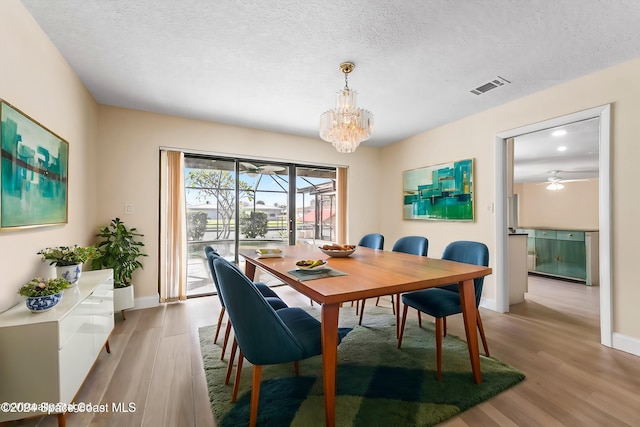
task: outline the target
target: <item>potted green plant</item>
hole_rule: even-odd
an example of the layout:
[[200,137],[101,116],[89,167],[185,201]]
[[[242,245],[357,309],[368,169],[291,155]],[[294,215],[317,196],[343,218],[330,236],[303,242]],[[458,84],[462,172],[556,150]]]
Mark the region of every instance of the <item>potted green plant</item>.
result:
[[35,277],[25,284],[18,290],[18,294],[27,297],[26,302],[27,308],[34,313],[38,313],[50,310],[62,299],[62,291],[69,287],[69,282],[63,278],[58,278],[44,279],[39,277]]
[[55,265],[57,274],[57,277],[64,278],[72,286],[76,286],[82,272],[82,265],[89,259],[97,254],[96,248],[92,246],[84,247],[75,245],[71,246],[65,246],[51,247],[40,250],[38,253],[42,257],[42,261],[50,261],[50,265]]
[[114,310],[120,311],[125,319],[124,310],[134,306],[134,293],[132,283],[132,276],[135,271],[143,266],[138,258],[149,256],[141,251],[144,244],[138,239],[144,235],[139,233],[136,228],[129,228],[118,218],[114,218],[108,226],[100,228],[98,236],[102,239],[97,245],[98,254],[92,260],[92,269],[113,268],[114,280]]

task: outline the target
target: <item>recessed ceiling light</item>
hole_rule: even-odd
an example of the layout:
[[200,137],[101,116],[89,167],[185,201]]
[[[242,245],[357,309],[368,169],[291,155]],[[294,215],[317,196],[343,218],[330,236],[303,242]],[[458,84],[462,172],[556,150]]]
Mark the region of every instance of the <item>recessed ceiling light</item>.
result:
[[559,129],[561,130],[557,130],[553,132],[552,131],[552,136],[557,137],[563,136],[566,135],[567,131],[563,129]]
[[565,146],[560,146],[557,148],[557,152],[558,151],[562,152],[567,150],[567,147]]

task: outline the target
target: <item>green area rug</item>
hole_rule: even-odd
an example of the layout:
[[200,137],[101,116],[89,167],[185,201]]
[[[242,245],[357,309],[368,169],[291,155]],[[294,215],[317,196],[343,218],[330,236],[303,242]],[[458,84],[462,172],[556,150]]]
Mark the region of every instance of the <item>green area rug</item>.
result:
[[[420,329],[416,321],[408,319],[401,350],[396,348],[395,319],[390,309],[379,307],[367,307],[362,326],[352,326],[358,322],[351,308],[345,307],[340,314],[340,326],[354,327],[338,347],[337,389],[336,394],[336,426],[431,426],[450,418],[524,380],[524,374],[495,359],[481,356],[483,383],[477,386],[473,381],[466,342],[449,335],[443,339],[443,374],[441,383],[436,380],[434,325],[426,320]],[[295,377],[293,364],[266,366],[263,369],[258,416],[258,426],[325,426],[321,357],[317,356],[300,362],[300,377]],[[212,408],[218,427],[248,425],[252,367],[245,359],[238,399],[234,405],[230,402],[232,383],[224,385],[229,349],[223,362],[220,358],[222,337],[215,346],[213,340],[215,326],[206,326],[199,329],[201,348]],[[311,307],[307,310],[315,316],[319,316],[319,309]]]

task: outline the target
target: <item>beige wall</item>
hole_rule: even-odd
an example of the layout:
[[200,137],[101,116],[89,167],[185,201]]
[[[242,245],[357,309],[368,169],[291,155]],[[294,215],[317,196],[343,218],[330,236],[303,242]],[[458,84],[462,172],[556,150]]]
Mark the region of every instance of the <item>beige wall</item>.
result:
[[[422,235],[429,239],[428,256],[440,257],[446,245],[453,240],[475,240],[484,242],[490,247],[490,254],[494,253],[494,249],[493,180],[493,158],[487,142],[493,141],[493,135],[489,140],[480,138],[473,132],[481,125],[476,118],[470,117],[467,126],[461,126],[456,123],[441,127],[386,147],[382,149],[382,156],[385,160],[381,172],[386,177],[381,183],[379,194],[379,208],[381,212],[381,231],[385,236],[386,245],[390,248],[394,241],[405,235]],[[474,222],[450,222],[419,220],[402,220],[402,172],[411,169],[459,160],[468,158],[474,158],[474,172],[473,181],[475,218]],[[494,298],[495,293],[494,276],[488,276],[485,280],[484,298]]]
[[[637,255],[637,237],[634,232],[640,212],[640,204],[636,198],[627,196],[635,193],[634,180],[628,178],[636,176],[637,160],[640,156],[640,144],[636,143],[640,131],[640,58],[626,63],[595,73],[415,136],[382,149],[382,156],[385,160],[381,171],[385,176],[380,189],[381,230],[391,240],[405,234],[422,234],[430,239],[430,255],[438,256],[447,242],[461,238],[479,240],[488,243],[491,253],[495,253],[496,243],[495,217],[489,208],[495,200],[495,139],[497,133],[606,104],[612,103],[612,140],[611,145],[612,181],[612,263],[613,331],[640,340],[640,313],[637,309],[637,303],[640,299],[640,288],[634,267]],[[470,157],[475,157],[476,222],[469,224],[459,224],[419,221],[403,221],[399,209],[387,209],[391,202],[400,203],[401,174],[403,170]],[[495,298],[495,281],[487,280],[483,297]]]
[[18,301],[17,291],[20,285],[36,275],[53,275],[48,264],[42,263],[36,253],[45,246],[78,244],[84,245],[93,243],[93,236],[97,231],[96,214],[97,210],[96,179],[95,171],[97,147],[96,127],[97,123],[97,105],[73,72],[19,1],[15,0],[1,0],[0,5],[0,97],[21,110],[69,142],[69,197],[67,225],[0,233],[0,270],[2,277],[0,284],[0,312]]
[[[145,249],[151,256],[143,260],[144,270],[135,273],[136,297],[149,297],[157,295],[158,269],[158,247],[159,147],[168,147],[233,156],[265,158],[310,163],[348,166],[348,231],[349,241],[356,242],[362,234],[377,231],[379,222],[377,208],[376,189],[379,183],[378,172],[379,150],[371,147],[361,147],[354,153],[347,155],[337,153],[331,145],[320,140],[243,128],[119,108],[101,106],[99,110],[99,162],[98,166],[99,220],[106,223],[110,218],[117,216],[144,234]],[[134,214],[124,215],[124,204],[134,204]]]
[[585,181],[565,182],[563,190],[551,191],[546,189],[547,183],[514,184],[514,193],[518,194],[519,212],[519,228],[550,228],[574,230],[599,230],[599,197],[599,179],[595,178]]

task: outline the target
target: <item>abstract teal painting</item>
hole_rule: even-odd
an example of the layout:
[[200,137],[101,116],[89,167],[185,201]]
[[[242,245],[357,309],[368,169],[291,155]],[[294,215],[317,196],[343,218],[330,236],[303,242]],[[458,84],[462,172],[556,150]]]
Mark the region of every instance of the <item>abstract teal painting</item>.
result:
[[1,151],[0,174],[0,227],[3,231],[49,225],[62,224],[67,223],[68,175],[68,143],[7,102],[0,100],[0,143]]
[[415,169],[403,172],[403,219],[417,219],[451,221],[473,221],[474,217],[473,159],[458,161]]

